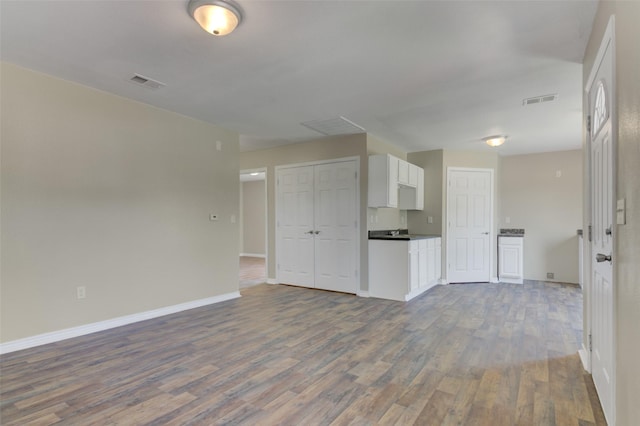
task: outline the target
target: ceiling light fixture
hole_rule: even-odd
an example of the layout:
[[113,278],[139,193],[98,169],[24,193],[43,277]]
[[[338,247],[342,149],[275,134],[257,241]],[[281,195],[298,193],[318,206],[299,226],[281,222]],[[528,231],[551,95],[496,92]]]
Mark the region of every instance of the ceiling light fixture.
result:
[[190,0],[188,7],[189,14],[204,30],[213,35],[218,36],[223,36],[231,33],[242,21],[242,14],[238,6],[227,0]]
[[486,137],[482,139],[488,145],[492,147],[496,147],[502,145],[506,140],[507,136],[505,135],[496,135],[492,136]]

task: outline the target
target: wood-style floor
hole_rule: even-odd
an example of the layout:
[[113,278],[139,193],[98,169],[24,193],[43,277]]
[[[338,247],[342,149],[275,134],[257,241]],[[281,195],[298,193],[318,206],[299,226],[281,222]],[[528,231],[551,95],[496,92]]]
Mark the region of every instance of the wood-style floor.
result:
[[418,424],[433,425],[582,425],[605,424],[591,378],[584,372],[576,353],[581,337],[581,292],[577,286],[532,282],[521,285],[499,284],[474,284],[437,286],[407,304],[286,286],[258,285],[242,290],[242,298],[3,356],[1,362],[1,424],[6,425],[46,424],[87,425],[102,424],[207,425],[219,424],[276,425]]
[[241,289],[266,282],[266,271],[265,258],[245,256],[240,256],[239,269],[239,280]]

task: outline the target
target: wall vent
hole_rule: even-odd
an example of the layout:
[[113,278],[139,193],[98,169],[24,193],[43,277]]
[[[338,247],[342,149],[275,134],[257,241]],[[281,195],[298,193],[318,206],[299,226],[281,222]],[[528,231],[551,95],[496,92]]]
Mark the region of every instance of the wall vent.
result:
[[134,75],[129,81],[135,84],[152,90],[156,90],[159,88],[166,86],[166,84],[160,82],[138,74],[134,74]]
[[557,100],[558,96],[557,94],[547,94],[549,95],[545,95],[528,98],[524,99],[522,103],[524,107],[525,106],[542,103],[549,102]]

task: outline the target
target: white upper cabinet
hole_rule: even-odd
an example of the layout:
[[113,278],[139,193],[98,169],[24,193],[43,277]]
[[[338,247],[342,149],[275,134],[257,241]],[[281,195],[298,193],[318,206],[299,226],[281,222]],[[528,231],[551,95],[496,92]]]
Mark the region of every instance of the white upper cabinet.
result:
[[424,170],[417,166],[410,164],[409,172],[410,179],[413,172],[415,186],[399,186],[399,200],[398,205],[401,210],[424,210]]
[[373,155],[369,157],[368,188],[368,207],[389,207],[398,208],[398,171],[399,159],[387,154]]
[[402,185],[409,185],[409,163],[403,160],[399,159],[398,160],[398,183]]
[[380,154],[369,156],[369,196],[368,207],[388,207],[399,208],[403,210],[424,210],[424,169],[388,154]]

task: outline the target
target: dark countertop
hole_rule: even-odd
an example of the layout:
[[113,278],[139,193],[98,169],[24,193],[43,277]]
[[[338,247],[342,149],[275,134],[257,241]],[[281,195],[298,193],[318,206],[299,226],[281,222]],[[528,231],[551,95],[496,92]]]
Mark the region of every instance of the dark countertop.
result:
[[407,229],[403,230],[385,230],[369,231],[369,240],[375,240],[398,241],[406,241],[426,239],[440,238],[440,235],[432,234],[424,235],[426,234],[409,234]]
[[498,237],[524,237],[524,229],[518,228],[501,228]]

